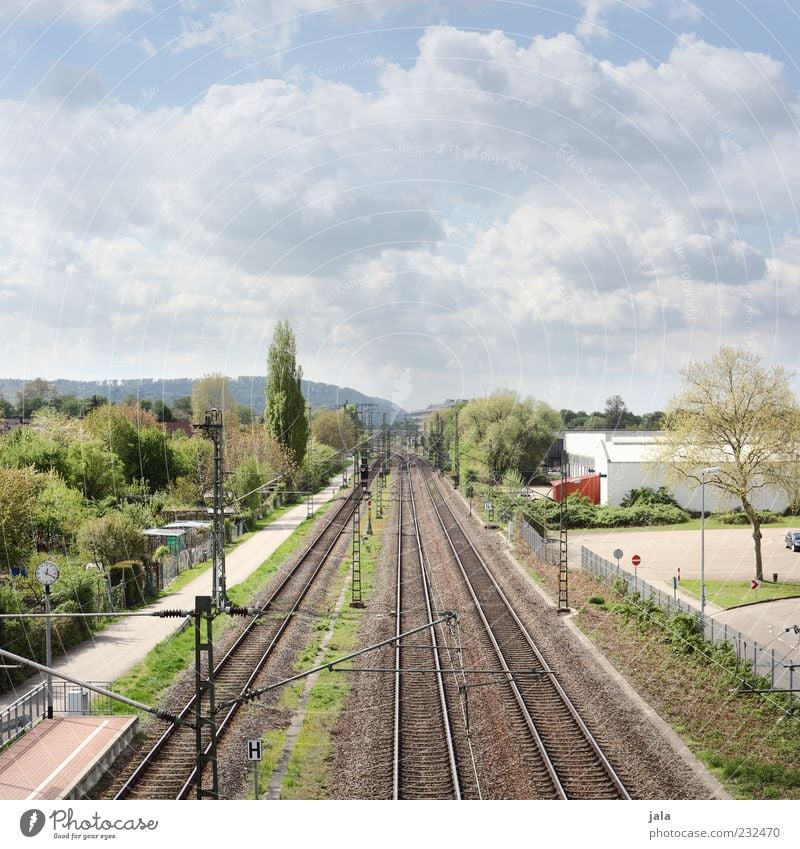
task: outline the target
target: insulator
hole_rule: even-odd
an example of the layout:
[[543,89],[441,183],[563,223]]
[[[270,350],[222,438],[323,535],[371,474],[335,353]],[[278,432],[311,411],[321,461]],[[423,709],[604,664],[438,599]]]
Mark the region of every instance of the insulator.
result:
[[152,614],[155,616],[162,618],[184,618],[188,615],[186,611],[184,611],[177,609],[165,609]]
[[231,616],[244,616],[251,615],[251,611],[245,607],[232,606],[225,609],[226,613]]

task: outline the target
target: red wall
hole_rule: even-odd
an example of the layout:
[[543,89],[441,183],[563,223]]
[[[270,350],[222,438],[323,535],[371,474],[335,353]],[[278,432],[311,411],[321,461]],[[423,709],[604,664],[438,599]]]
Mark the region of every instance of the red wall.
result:
[[599,473],[591,474],[577,477],[567,478],[565,482],[565,490],[563,494],[561,481],[555,481],[553,484],[553,500],[560,501],[565,497],[576,492],[586,497],[594,504],[600,504],[600,477]]

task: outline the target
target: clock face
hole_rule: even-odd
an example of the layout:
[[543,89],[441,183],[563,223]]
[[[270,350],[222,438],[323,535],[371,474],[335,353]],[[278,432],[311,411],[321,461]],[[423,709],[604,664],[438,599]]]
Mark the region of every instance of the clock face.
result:
[[35,574],[38,581],[44,586],[48,586],[54,583],[59,578],[59,568],[57,564],[51,561],[46,561],[36,566]]

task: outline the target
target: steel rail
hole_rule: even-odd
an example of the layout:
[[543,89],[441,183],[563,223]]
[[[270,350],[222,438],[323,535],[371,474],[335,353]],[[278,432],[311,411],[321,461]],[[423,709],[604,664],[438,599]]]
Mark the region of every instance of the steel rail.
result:
[[[412,576],[407,573],[403,537],[408,525],[404,514],[409,513],[414,533],[414,541],[419,567],[418,581],[425,601],[427,620],[433,623],[433,612],[427,574],[410,478],[408,477],[408,500],[404,500],[403,483],[408,473],[399,475],[399,500],[397,542],[396,623],[395,663],[393,776],[393,798],[397,800],[405,798],[403,794],[401,765],[404,755],[402,733],[404,719],[403,712],[402,690],[404,686],[402,680],[404,656],[402,651],[409,646],[402,646],[398,636],[404,631],[403,614],[405,607],[404,588]],[[453,741],[453,734],[444,687],[443,674],[435,628],[430,626],[430,644],[413,646],[414,649],[432,653],[433,665],[427,672],[436,676],[437,696],[446,746],[448,767],[453,796],[460,800],[462,796]],[[418,757],[420,752],[410,752],[410,757]],[[420,686],[426,687],[430,684],[424,680]]]
[[[437,642],[435,629],[432,625],[431,630],[437,682],[448,751],[448,757],[455,796],[457,800],[462,800],[462,794],[455,753],[453,732],[448,709],[444,684],[444,671],[441,663],[440,648]],[[434,622],[433,606],[431,599],[429,572],[426,566],[426,559],[423,549],[416,505],[410,473],[409,474],[409,492],[412,508],[413,521],[420,566],[422,584],[425,596],[427,617],[429,621]]]
[[[247,640],[260,619],[273,605],[276,599],[315,550],[326,533],[344,516],[339,529],[314,573],[316,575],[340,536],[360,500],[353,497],[352,492],[324,525],[289,573],[282,579],[280,583],[222,658],[214,667],[215,678],[225,670],[235,654]],[[135,786],[143,777],[148,768],[154,763],[160,753],[176,732],[178,726],[171,726],[162,734],[117,793],[114,799],[123,799],[128,798]],[[184,706],[178,715],[178,724],[196,709],[196,694]],[[186,789],[191,789],[191,782],[186,781],[181,789],[181,795],[176,798],[184,798]],[[281,633],[291,618],[288,614],[281,626]],[[235,711],[235,708],[226,715],[225,725]],[[260,661],[261,665],[266,661],[269,651],[262,656]],[[259,667],[250,677],[249,683],[261,669]],[[192,771],[192,783],[196,777],[196,766]],[[274,639],[270,645],[270,652],[274,647]]]
[[[558,681],[525,627],[456,516],[446,503],[434,481],[433,486],[442,505],[447,511],[490,582],[498,597],[510,614],[521,634],[552,683],[562,702],[569,712],[617,791],[625,799],[631,798],[619,777],[605,756],[572,702]],[[422,471],[438,519],[466,582],[467,586],[503,669],[507,672],[507,679],[534,739],[560,798],[568,798],[567,793],[537,728],[529,709],[516,683],[479,600],[463,560],[445,523],[438,503],[433,494],[430,477]]]

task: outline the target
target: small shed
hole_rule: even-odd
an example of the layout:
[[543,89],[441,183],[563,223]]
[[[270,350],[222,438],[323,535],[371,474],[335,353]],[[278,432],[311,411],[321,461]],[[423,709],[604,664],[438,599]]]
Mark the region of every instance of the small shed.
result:
[[148,556],[152,556],[153,552],[160,546],[166,546],[173,555],[183,551],[186,547],[187,530],[182,528],[168,527],[154,528],[144,530],[143,533],[146,538]]

